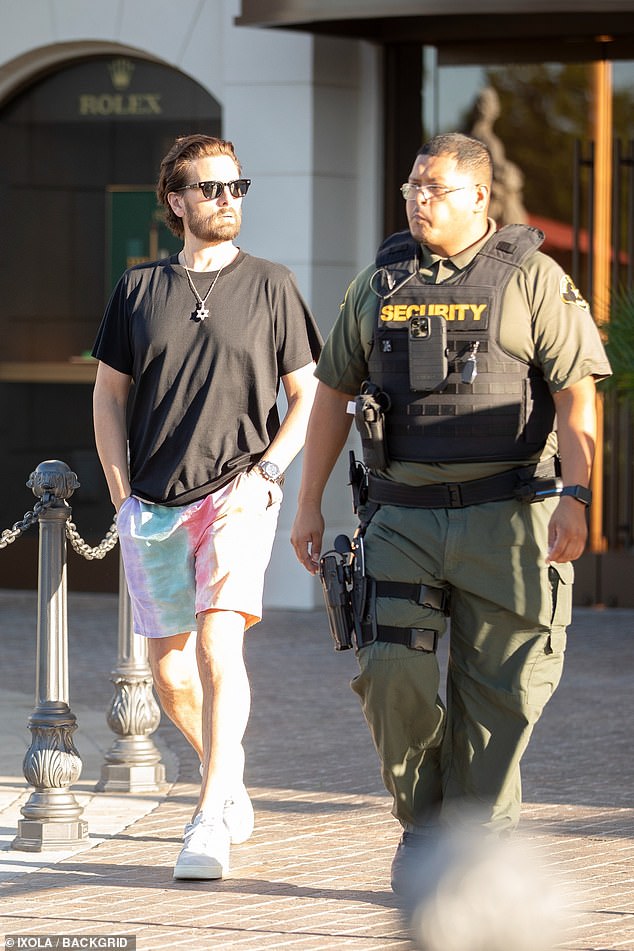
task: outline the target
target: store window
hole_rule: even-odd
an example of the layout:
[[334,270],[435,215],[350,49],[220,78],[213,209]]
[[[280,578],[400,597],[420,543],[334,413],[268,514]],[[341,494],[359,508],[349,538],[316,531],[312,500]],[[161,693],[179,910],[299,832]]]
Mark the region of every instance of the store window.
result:
[[[587,278],[587,189],[575,194],[575,180],[578,175],[582,190],[591,154],[592,77],[590,64],[566,62],[462,64],[445,61],[456,55],[424,47],[423,123],[427,135],[457,129],[483,139],[492,148],[496,169],[491,212],[500,224],[523,220],[546,231],[545,249],[568,270],[580,269],[576,277],[582,285]],[[626,153],[634,137],[634,61],[621,61],[612,63],[613,101],[613,135]],[[575,240],[582,254],[575,265],[574,252]],[[575,236],[576,227],[582,232]]]
[[[495,170],[492,212],[500,224],[521,221],[542,229],[546,236],[543,247],[574,279],[607,337],[614,337],[615,313],[620,313],[621,350],[625,364],[631,343],[631,306],[619,304],[634,286],[634,61],[626,60],[583,62],[530,62],[531,51],[521,50],[520,62],[459,63],[457,52],[426,47],[424,51],[423,121],[427,135],[457,129],[483,139],[492,148]],[[590,551],[632,551],[634,544],[634,419],[630,402],[619,400],[613,391],[603,385],[595,467],[595,499],[590,524]],[[620,603],[628,603],[630,564],[613,562],[614,577],[586,583],[590,598],[602,600],[601,584]],[[599,74],[602,78],[604,99],[597,95]],[[597,142],[599,127],[604,138],[602,143]],[[599,577],[594,567],[587,577]],[[595,192],[596,180],[603,188]],[[603,51],[609,54],[609,41]]]

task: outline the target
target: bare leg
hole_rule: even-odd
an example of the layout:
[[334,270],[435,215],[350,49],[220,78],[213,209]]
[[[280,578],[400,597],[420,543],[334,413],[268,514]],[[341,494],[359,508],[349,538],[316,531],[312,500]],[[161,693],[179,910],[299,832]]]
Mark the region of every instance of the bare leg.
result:
[[197,632],[189,632],[168,637],[156,638],[148,638],[148,654],[155,688],[164,712],[183,734],[202,760],[203,756],[202,716],[203,706],[203,689],[200,680],[196,658]]
[[[215,612],[210,615],[202,614],[197,621],[197,632],[173,637],[153,645],[153,667],[159,678],[158,692],[167,713],[196,750],[204,765],[201,793],[190,823],[185,827],[183,845],[174,869],[174,879],[218,879],[227,874],[230,866],[230,846],[235,834],[228,820],[229,798],[234,772],[242,762],[241,740],[248,715],[249,693],[242,653],[244,622],[242,616],[224,612]],[[248,827],[235,841],[245,841],[251,831]],[[243,710],[245,680],[246,684],[246,715]]]
[[244,629],[244,617],[237,612],[212,610],[198,616],[197,661],[203,696],[202,724],[204,772],[200,798],[195,813],[202,810],[210,814],[220,814],[226,801],[234,790],[243,782],[244,754],[242,743],[250,711],[250,688],[243,655]]
[[242,742],[250,711],[250,688],[243,657],[244,619],[241,614],[228,611],[209,611],[198,616],[198,632],[189,632],[168,637],[148,639],[148,650],[155,688],[164,712],[183,734],[197,753],[204,767],[200,798],[193,816],[204,808],[208,813],[221,814],[226,801],[243,783],[244,757]]

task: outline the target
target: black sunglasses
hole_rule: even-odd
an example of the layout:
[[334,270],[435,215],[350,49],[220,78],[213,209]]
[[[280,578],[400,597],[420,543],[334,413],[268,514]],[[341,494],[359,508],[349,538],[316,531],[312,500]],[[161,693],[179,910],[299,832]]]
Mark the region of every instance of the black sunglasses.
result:
[[194,188],[200,188],[206,200],[215,199],[219,197],[223,194],[225,188],[229,189],[230,195],[234,198],[245,197],[251,184],[251,179],[238,179],[229,182],[211,181],[207,181],[192,183],[172,190],[179,191]]

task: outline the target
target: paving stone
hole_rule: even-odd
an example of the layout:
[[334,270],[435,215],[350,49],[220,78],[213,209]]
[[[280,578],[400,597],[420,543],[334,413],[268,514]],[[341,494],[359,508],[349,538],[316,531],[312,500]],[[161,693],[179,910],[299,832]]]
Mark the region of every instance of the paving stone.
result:
[[[23,852],[19,860],[32,865],[0,880],[0,929],[3,934],[136,934],[138,951],[230,949],[249,951],[406,951],[414,947],[408,921],[389,885],[389,866],[399,834],[379,774],[377,758],[349,682],[356,672],[354,656],[333,652],[323,612],[271,611],[247,638],[246,656],[253,687],[252,713],[246,738],[247,781],[255,806],[256,828],[251,841],[233,848],[231,876],[219,882],[174,882],[171,871],[197,795],[197,759],[171,724],[163,722],[154,737],[168,767],[169,788],[126,821],[125,815],[106,820],[119,803],[82,790],[104,835],[84,850],[49,860]],[[543,863],[574,914],[559,946],[570,951],[634,951],[634,809],[631,728],[633,708],[634,611],[577,609],[570,633],[563,682],[536,728],[523,768],[525,803],[520,833]],[[112,595],[69,595],[71,705],[86,709],[97,760],[107,739],[96,727],[95,713],[106,710],[112,693],[109,677],[116,659],[117,602]],[[21,760],[29,735],[20,727],[15,696],[33,697],[35,662],[35,599],[33,593],[0,591],[3,662],[0,672],[0,712],[8,727],[0,748]],[[19,766],[0,782],[0,816],[13,816],[28,790],[20,786]]]

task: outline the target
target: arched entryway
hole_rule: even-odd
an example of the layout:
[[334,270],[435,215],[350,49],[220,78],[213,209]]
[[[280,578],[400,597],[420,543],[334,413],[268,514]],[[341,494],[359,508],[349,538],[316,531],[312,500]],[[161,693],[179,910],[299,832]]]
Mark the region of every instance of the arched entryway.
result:
[[[91,417],[91,389],[95,365],[87,358],[110,290],[124,268],[140,260],[162,256],[180,246],[159,219],[154,192],[160,161],[175,137],[197,131],[219,136],[222,126],[221,105],[195,81],[169,66],[123,52],[79,56],[32,76],[0,109],[0,135],[4,146],[0,186],[0,238],[4,260],[0,275],[0,451],[3,461],[3,491],[0,497],[0,529],[11,526],[34,501],[25,488],[26,477],[42,459],[63,458],[77,473],[82,487],[72,499],[73,517],[81,533],[94,543],[107,530],[112,514],[94,448]],[[33,587],[35,579],[34,530],[1,559],[2,587]],[[91,591],[116,582],[116,563],[107,573],[78,565],[75,580],[88,571]]]

